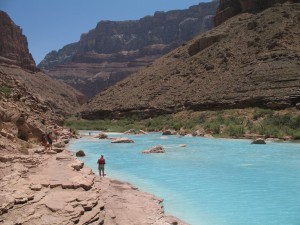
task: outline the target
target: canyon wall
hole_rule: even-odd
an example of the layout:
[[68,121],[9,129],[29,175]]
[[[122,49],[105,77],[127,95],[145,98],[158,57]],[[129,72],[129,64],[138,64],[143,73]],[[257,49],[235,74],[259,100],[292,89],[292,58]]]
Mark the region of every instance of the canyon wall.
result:
[[67,45],[60,50],[50,52],[38,66],[53,78],[61,80],[81,91],[89,98],[102,91],[140,69],[151,64],[154,60],[190,40],[195,36],[208,30],[213,27],[213,19],[219,2],[212,2],[210,3],[201,3],[184,10],[175,10],[167,12],[157,12],[152,16],[147,16],[139,20],[125,21],[100,21],[95,28],[87,33],[81,35],[80,41]]
[[197,111],[202,110],[214,110],[232,108],[261,107],[275,109],[280,109],[292,107],[300,107],[300,78],[299,74],[300,68],[300,38],[299,34],[300,26],[300,4],[288,2],[283,4],[276,4],[260,12],[240,14],[229,19],[210,31],[196,37],[191,41],[158,59],[150,66],[141,70],[98,95],[82,107],[81,111],[84,118],[92,119],[140,117],[144,118],[187,110]]

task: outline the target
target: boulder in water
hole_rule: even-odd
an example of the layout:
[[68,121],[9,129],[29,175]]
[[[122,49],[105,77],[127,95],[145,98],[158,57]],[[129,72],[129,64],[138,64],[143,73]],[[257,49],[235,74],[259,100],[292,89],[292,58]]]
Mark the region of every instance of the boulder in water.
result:
[[255,140],[250,144],[266,144],[265,140],[261,138],[259,138]]
[[76,156],[79,157],[84,157],[85,155],[84,151],[82,150],[78,150],[80,151],[76,152]]
[[150,149],[143,151],[144,154],[157,153],[165,153],[165,149],[160,145],[156,145],[158,146],[151,147]]
[[128,138],[118,138],[114,140],[110,143],[134,143],[134,141]]

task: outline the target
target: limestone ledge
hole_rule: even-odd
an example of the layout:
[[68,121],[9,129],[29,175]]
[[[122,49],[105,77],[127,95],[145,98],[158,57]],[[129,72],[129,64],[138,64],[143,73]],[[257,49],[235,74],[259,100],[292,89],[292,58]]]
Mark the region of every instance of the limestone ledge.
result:
[[163,200],[152,195],[138,190],[130,184],[111,179],[107,177],[101,178],[94,174],[92,170],[84,166],[82,162],[75,158],[71,152],[65,149],[61,151],[46,151],[42,147],[38,146],[30,150],[30,155],[1,155],[0,160],[0,223],[4,225],[21,224],[27,224],[34,225],[47,224],[51,225],[90,224],[94,225],[103,224],[111,225],[115,224],[126,225],[130,224],[135,225],[152,224],[156,225],[179,224],[185,225],[186,223],[174,217],[165,215],[163,207],[161,204]]

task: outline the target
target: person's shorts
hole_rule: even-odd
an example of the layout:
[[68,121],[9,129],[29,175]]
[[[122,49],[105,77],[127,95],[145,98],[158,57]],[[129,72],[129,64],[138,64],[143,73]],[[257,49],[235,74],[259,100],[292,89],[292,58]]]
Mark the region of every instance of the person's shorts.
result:
[[105,169],[104,168],[104,165],[100,164],[102,165],[98,165],[98,169],[101,170]]

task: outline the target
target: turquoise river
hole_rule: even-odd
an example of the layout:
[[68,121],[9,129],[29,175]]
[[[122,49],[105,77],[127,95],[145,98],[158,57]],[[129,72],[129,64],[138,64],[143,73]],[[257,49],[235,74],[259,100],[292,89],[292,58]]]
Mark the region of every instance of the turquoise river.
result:
[[[97,174],[97,160],[102,153],[106,159],[106,172],[108,177],[128,182],[142,190],[153,194],[164,199],[164,207],[167,214],[173,215],[193,225],[300,225],[300,144],[292,143],[281,143],[269,142],[265,145],[253,145],[250,140],[219,139],[198,137],[163,136],[159,133],[153,133],[145,135],[126,135],[119,133],[107,133],[109,137],[126,137],[133,139],[135,143],[112,144],[110,140],[101,140],[93,137],[98,131],[87,131],[81,131],[83,137],[70,143],[69,149],[73,151],[84,150],[87,156],[80,159]],[[142,154],[142,151],[159,144],[167,151],[163,154]],[[186,143],[186,147],[179,146]]]

